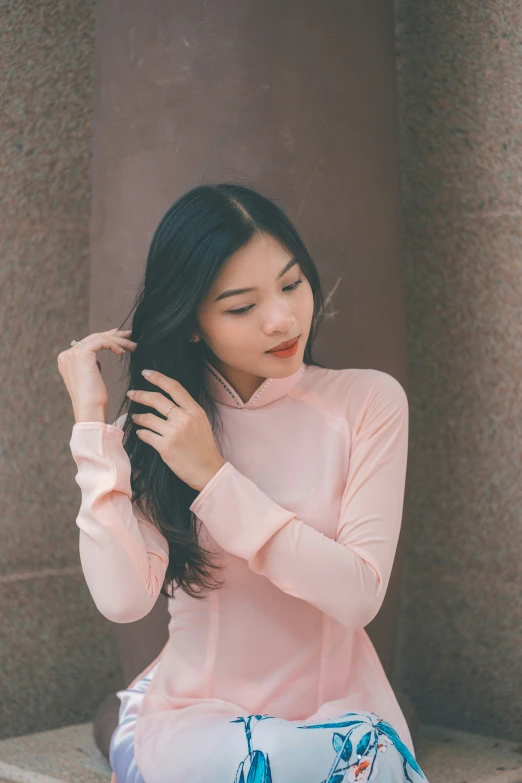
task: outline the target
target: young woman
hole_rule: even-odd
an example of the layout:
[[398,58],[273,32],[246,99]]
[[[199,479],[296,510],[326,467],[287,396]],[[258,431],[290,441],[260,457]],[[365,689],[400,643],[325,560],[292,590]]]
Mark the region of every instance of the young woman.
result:
[[[365,780],[393,783],[426,781],[416,759],[407,724],[365,627],[375,617],[385,597],[401,525],[408,449],[408,405],[405,390],[392,375],[373,369],[329,369],[312,360],[311,346],[324,312],[318,272],[298,233],[279,206],[249,187],[225,183],[195,187],[175,202],[162,219],[152,240],[130,330],[113,329],[86,337],[58,356],[58,367],[71,396],[75,417],[70,444],[82,497],[78,518],[81,561],[88,587],[99,610],[112,621],[126,623],[145,617],[161,592],[169,597],[169,640],[158,657],[119,695],[119,723],[111,738],[112,783],[332,783]],[[129,388],[118,412],[129,404],[129,412],[106,424],[108,397],[95,355],[104,348],[129,359]]]

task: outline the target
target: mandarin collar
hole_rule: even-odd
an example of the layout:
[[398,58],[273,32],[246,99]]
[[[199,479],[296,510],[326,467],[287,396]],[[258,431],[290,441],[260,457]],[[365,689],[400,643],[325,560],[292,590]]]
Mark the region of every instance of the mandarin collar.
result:
[[209,361],[205,359],[208,387],[210,395],[213,399],[231,407],[243,409],[252,409],[266,405],[284,396],[297,384],[305,371],[307,365],[303,361],[297,371],[289,376],[281,378],[265,378],[247,401],[243,402],[235,389]]

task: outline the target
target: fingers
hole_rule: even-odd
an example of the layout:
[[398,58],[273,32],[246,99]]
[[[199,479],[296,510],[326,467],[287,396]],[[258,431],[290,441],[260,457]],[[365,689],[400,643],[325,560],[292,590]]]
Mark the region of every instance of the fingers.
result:
[[[105,349],[119,355],[125,352],[125,348],[120,343],[120,338],[116,336],[111,336],[107,333],[94,333],[82,339],[83,348],[97,353],[101,350]],[[75,345],[71,350],[80,349],[82,346]]]
[[116,339],[118,343],[127,346],[128,349],[133,350],[137,345],[137,343],[129,339],[121,337],[113,337],[112,339]]
[[121,330],[113,329],[108,332],[111,338],[115,340],[120,344],[126,345],[130,348],[136,347],[137,343],[131,340],[130,337],[132,330],[131,329],[125,330]]
[[117,355],[121,355],[127,351],[134,351],[137,346],[136,342],[129,339],[128,335],[132,333],[132,329],[124,330],[113,329],[105,332],[97,333],[93,333],[85,337],[81,338],[80,344],[76,344],[61,352],[57,357],[58,365],[74,360],[75,355],[86,350],[96,353],[103,349],[109,350]]
[[[152,413],[137,413],[135,414],[131,414],[131,418],[138,427],[145,427],[159,434],[164,435],[168,432],[168,420],[159,418],[158,416]],[[164,412],[159,411],[163,416],[167,416]],[[168,405],[163,407],[169,408]]]
[[[177,405],[188,410],[198,410],[201,414],[202,410],[199,405],[181,383],[174,379],[158,371],[151,371],[153,372],[145,378],[153,385],[158,386],[166,391]],[[150,394],[152,393],[144,391],[143,394]]]
[[91,334],[81,339],[81,346],[75,345],[65,353],[69,353],[73,350],[83,347],[95,352],[106,349],[120,355],[127,350],[133,351],[136,347],[137,343],[124,336],[130,334],[132,330],[121,330],[113,329],[106,332],[96,333]]
[[106,333],[110,335],[110,339],[114,340],[124,350],[134,350],[137,345],[137,343],[131,340],[128,336],[132,333],[131,329],[127,330],[123,330],[113,329]]
[[173,401],[159,392],[149,392],[142,390],[129,390],[126,395],[133,401],[153,408],[163,415],[167,415],[163,412],[170,407],[169,406],[173,405]]

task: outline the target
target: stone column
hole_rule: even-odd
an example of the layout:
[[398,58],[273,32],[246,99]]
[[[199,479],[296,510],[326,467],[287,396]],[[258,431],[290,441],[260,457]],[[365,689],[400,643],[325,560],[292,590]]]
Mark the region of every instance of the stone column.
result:
[[407,514],[415,525],[406,563],[396,675],[416,703],[423,722],[521,742],[522,733],[522,609],[521,352],[522,348],[521,199],[521,136],[522,108],[520,104],[522,5],[512,0],[451,2],[396,0],[397,57],[406,277],[412,381],[410,404],[410,501]]

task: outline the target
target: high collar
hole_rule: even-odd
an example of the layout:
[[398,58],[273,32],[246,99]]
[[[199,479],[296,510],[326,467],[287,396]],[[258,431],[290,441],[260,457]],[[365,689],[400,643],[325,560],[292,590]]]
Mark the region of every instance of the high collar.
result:
[[223,376],[209,361],[205,359],[207,370],[208,388],[212,398],[224,404],[235,408],[246,409],[257,408],[268,404],[284,396],[297,384],[305,371],[307,365],[303,361],[296,372],[289,376],[281,378],[265,378],[247,401],[243,402],[237,392]]

